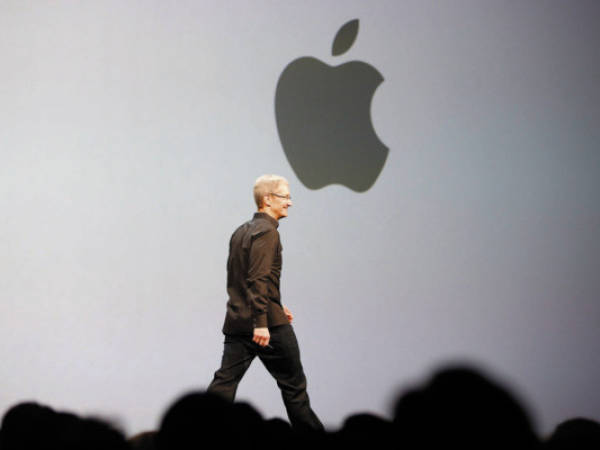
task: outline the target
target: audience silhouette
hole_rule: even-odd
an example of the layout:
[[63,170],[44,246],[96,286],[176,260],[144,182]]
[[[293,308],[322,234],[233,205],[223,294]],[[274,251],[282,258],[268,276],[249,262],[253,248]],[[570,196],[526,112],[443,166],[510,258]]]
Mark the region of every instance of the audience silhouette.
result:
[[551,450],[559,450],[576,449],[585,450],[600,449],[600,423],[584,418],[574,418],[563,422],[558,425],[550,437],[545,443],[544,449]]
[[118,450],[130,448],[123,434],[104,421],[92,418],[81,418],[71,413],[65,412],[57,412],[50,408],[33,402],[25,402],[14,406],[7,411],[3,418],[0,433],[0,450],[42,449],[55,450],[78,450],[82,449],[93,450],[113,449]]
[[392,421],[366,411],[348,416],[339,430],[307,434],[305,430],[293,429],[287,421],[277,418],[265,420],[253,406],[244,402],[231,403],[216,395],[205,392],[189,392],[176,399],[165,411],[158,429],[143,432],[126,439],[124,434],[110,424],[96,418],[82,418],[68,412],[61,412],[34,402],[25,402],[12,406],[3,416],[0,431],[0,450],[30,449],[99,450],[167,450],[198,449],[213,446],[223,449],[253,449],[298,448],[348,446],[392,447],[404,449],[435,447],[457,447],[463,449],[534,449],[553,450],[600,449],[600,424],[590,419],[576,418],[560,423],[548,439],[542,441],[536,434],[526,410],[513,394],[490,376],[474,367],[443,367],[424,383],[402,393],[395,401]]
[[435,374],[425,386],[409,391],[399,399],[395,407],[394,422],[396,437],[403,446],[428,446],[453,445],[462,448],[488,448],[523,449],[538,448],[539,441],[534,432],[528,415],[516,399],[505,389],[475,369],[464,367],[444,369]]

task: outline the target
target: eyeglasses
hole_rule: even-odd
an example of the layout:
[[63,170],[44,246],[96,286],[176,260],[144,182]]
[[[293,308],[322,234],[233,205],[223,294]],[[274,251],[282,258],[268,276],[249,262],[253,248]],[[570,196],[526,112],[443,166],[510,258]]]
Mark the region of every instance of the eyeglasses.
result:
[[270,195],[273,195],[279,198],[286,199],[288,201],[292,200],[292,198],[289,194],[287,195],[283,195],[275,193],[270,193]]

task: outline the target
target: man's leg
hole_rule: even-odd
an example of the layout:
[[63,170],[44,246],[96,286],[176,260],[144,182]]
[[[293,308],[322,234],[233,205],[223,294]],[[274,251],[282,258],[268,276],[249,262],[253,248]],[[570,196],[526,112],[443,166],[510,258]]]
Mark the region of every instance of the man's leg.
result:
[[207,392],[218,394],[229,401],[233,402],[235,397],[236,391],[239,383],[256,355],[251,346],[247,345],[248,338],[244,336],[236,336],[226,335],[225,338],[223,355],[220,369],[215,372],[213,380],[207,388]]
[[306,378],[301,364],[299,348],[295,334],[291,325],[283,325],[270,329],[270,348],[261,349],[257,354],[267,369],[276,380],[281,392],[290,422],[297,429],[323,431],[323,425],[311,408],[309,399],[306,389]]

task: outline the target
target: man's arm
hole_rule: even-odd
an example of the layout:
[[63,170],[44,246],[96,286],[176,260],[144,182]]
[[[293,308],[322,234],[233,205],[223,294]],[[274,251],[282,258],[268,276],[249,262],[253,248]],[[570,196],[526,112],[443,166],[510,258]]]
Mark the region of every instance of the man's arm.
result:
[[[267,346],[270,340],[270,335],[267,327],[262,328],[254,328],[253,341],[258,344],[262,346]],[[285,314],[290,324],[292,323],[293,319],[293,314],[284,304],[283,309]]]
[[254,332],[253,341],[262,346],[268,345],[270,338],[267,323],[268,287],[270,282],[269,277],[271,274],[273,263],[279,243],[279,238],[277,230],[271,230],[255,238],[251,246],[249,256],[249,263],[247,283],[249,288],[249,294],[252,312]]

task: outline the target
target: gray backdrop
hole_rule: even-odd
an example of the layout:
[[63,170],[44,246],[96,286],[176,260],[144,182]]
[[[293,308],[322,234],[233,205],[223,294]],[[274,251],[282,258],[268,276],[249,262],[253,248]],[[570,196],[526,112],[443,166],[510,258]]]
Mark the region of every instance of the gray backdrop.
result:
[[[284,248],[283,299],[294,313],[313,406],[329,427],[338,427],[349,414],[368,410],[388,417],[393,397],[446,362],[473,361],[513,389],[534,415],[539,432],[547,432],[561,420],[577,415],[600,419],[597,389],[600,376],[600,276],[600,144],[600,3],[593,1],[301,1],[107,1],[14,1],[0,3],[0,410],[26,398],[84,414],[97,414],[119,421],[129,434],[155,427],[166,406],[181,392],[206,387],[220,360],[225,302],[225,267],[229,235],[254,212],[250,186],[261,173],[279,173],[289,178],[294,204],[280,228]],[[339,185],[309,190],[297,179],[281,147],[274,114],[274,94],[279,76],[292,59],[310,55],[334,66],[357,59],[373,65],[385,78],[374,95],[371,112],[374,129],[390,152],[382,172],[371,189],[361,194]],[[285,416],[278,389],[257,361],[240,386],[239,398],[252,402],[266,416]],[[331,57],[331,45],[338,28],[353,18],[361,19],[357,40],[347,54]]]

